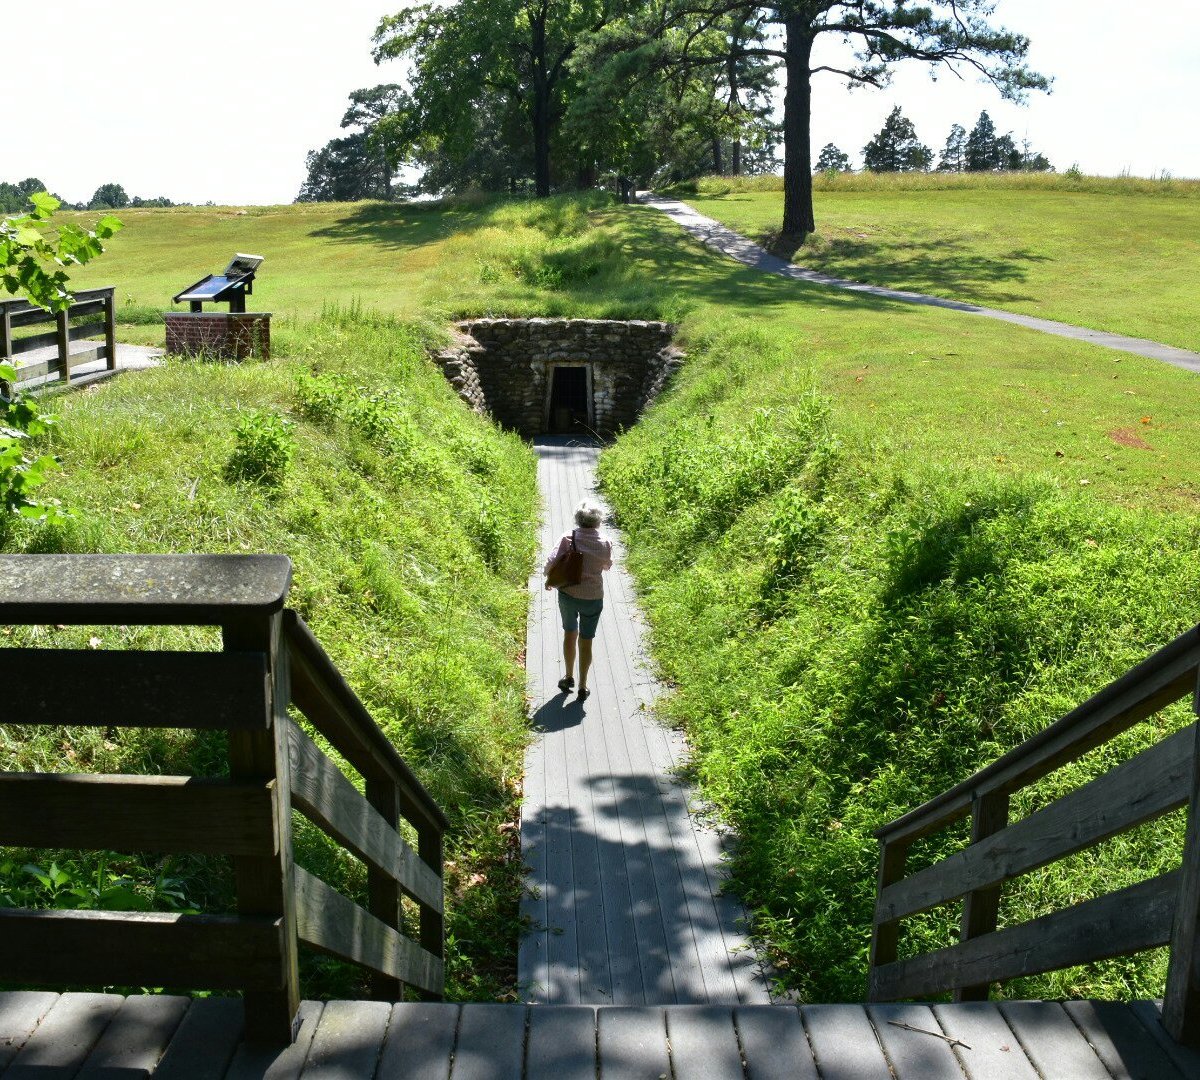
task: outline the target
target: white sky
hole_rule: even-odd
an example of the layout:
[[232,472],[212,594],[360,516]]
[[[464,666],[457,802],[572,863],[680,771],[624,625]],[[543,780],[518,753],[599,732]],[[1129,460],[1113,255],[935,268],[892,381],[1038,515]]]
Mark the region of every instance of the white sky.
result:
[[[121,182],[130,195],[167,196],[177,201],[259,204],[293,201],[304,176],[304,154],[336,136],[350,90],[400,78],[398,65],[374,66],[369,41],[380,16],[392,9],[387,0],[341,0],[329,6],[281,0],[246,0],[196,7],[151,0],[99,4],[92,0],[57,0],[52,27],[23,34],[4,54],[9,102],[26,86],[37,115],[9,108],[0,155],[0,179],[15,181],[34,174],[71,201],[86,200],[101,182]],[[1131,15],[1128,0],[999,0],[997,20],[1032,37],[1032,66],[1057,78],[1052,95],[1034,95],[1028,108],[1007,105],[988,87],[946,76],[931,83],[925,65],[902,66],[891,89],[848,92],[835,76],[819,75],[814,84],[813,148],[834,141],[855,160],[894,103],[901,105],[923,141],[938,152],[953,121],[969,129],[985,107],[1001,131],[1027,138],[1061,170],[1076,161],[1085,172],[1200,176],[1200,45],[1198,0],[1184,0],[1169,22]],[[18,0],[0,0],[0,24],[12,28]]]

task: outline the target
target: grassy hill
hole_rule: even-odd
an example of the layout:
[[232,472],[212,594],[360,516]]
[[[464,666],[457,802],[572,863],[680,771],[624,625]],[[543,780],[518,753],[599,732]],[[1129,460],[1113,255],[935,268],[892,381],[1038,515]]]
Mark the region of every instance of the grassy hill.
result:
[[[1200,274],[1200,181],[1078,178],[1062,175],[969,175],[853,174],[819,178],[815,204],[818,234],[793,257],[797,263],[858,281],[914,290],[1200,350],[1200,307],[1193,284]],[[753,238],[764,239],[780,226],[783,196],[775,177],[737,181],[715,178],[694,185],[682,195],[702,212]]]
[[[21,526],[3,538],[8,550],[285,550],[298,561],[297,598],[346,674],[453,815],[451,947],[455,995],[485,997],[511,992],[519,863],[513,845],[523,730],[520,659],[524,580],[533,541],[532,465],[521,445],[465,412],[423,356],[453,316],[484,313],[666,318],[678,322],[689,360],[675,387],[604,458],[605,483],[629,533],[660,663],[676,688],[669,715],[690,730],[701,789],[742,835],[736,882],[788,984],[813,997],[859,997],[873,872],[870,828],[1026,736],[1198,617],[1200,378],[1159,364],[1011,327],[761,275],[712,254],[654,211],[590,196],[530,203],[480,200],[421,206],[362,205],[132,212],[106,257],[79,276],[79,284],[113,283],[128,302],[122,337],[161,342],[156,312],[172,294],[240,249],[266,255],[255,305],[280,313],[270,364],[220,365],[179,362],[54,400],[64,472],[51,491],[79,513],[67,531]],[[280,490],[226,479],[236,428],[253,409],[290,421],[297,451]],[[1145,855],[1147,871],[1175,850],[1171,822],[1020,904],[1045,903],[1116,878]],[[72,737],[65,745],[88,765],[165,769],[205,748],[140,741],[109,746]],[[1146,990],[1157,969],[1108,966],[1049,986],[1096,991]],[[5,762],[63,766],[61,744],[7,737]],[[191,896],[221,895],[220,879],[206,866],[180,868]],[[347,888],[360,887],[354,867],[340,867]],[[302,858],[333,857],[315,845]]]

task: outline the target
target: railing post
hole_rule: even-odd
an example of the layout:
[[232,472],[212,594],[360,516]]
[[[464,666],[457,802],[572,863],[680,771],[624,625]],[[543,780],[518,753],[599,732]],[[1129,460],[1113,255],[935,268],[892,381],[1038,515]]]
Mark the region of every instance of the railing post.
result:
[[0,301],[0,359],[11,362],[14,358],[13,353],[12,318],[10,304]]
[[[869,961],[870,977],[868,1000],[876,1001],[874,972],[876,968],[894,962],[897,958],[899,930],[899,919],[882,922],[874,921]],[[906,838],[901,840],[879,840],[880,859],[877,880],[877,898],[885,888],[899,881],[904,877],[906,860],[910,844]]]
[[69,345],[70,341],[69,326],[69,309],[60,311],[56,315],[57,347],[60,361],[62,365],[62,381],[67,384],[70,380],[70,356]]
[[[1187,821],[1163,1007],[1163,1023],[1170,1035],[1179,1043],[1200,1048],[1200,767],[1200,725],[1198,721],[1192,760],[1192,779]],[[1200,722],[1200,678],[1199,675],[1192,707]]]
[[[401,892],[398,883],[391,877],[372,868],[368,868],[368,911],[390,927],[400,930],[402,917]],[[392,780],[368,778],[364,781],[366,799],[393,829],[398,829],[400,820],[400,787]],[[376,1000],[397,1002],[403,997],[403,985],[399,979],[374,972],[371,979],[371,993]]]
[[286,735],[287,706],[291,698],[287,649],[281,644],[281,614],[248,618],[222,626],[225,650],[264,652],[269,663],[264,706],[271,722],[267,731],[229,733],[230,779],[274,779],[274,802],[279,852],[273,857],[242,857],[234,859],[238,913],[247,916],[265,916],[282,920],[283,934],[279,990],[245,992],[246,1039],[252,1042],[286,1044],[292,1040],[299,1003],[298,950],[294,887],[289,760]]
[[[960,941],[964,942],[996,930],[1003,883],[970,892],[965,896],[961,924]],[[1009,815],[1009,796],[1006,791],[978,796],[972,802],[971,844],[976,843],[1006,828]],[[990,985],[984,983],[956,988],[953,995],[954,1002],[973,1001],[987,1001]]]
[[[419,944],[427,951],[440,959],[444,959],[444,918],[442,913],[425,905],[421,905],[419,921]],[[418,834],[418,856],[437,874],[440,879],[444,878],[443,851],[443,836],[441,830],[434,824],[426,824],[420,827]]]
[[104,304],[104,329],[106,353],[106,362],[107,370],[112,371],[116,370],[117,356],[117,350],[115,326],[115,304],[114,299],[115,289],[108,289]]

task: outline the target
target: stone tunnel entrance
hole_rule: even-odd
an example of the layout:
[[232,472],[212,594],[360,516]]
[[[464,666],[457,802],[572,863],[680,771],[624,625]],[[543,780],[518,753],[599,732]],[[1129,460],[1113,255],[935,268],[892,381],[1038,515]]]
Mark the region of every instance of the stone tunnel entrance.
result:
[[478,412],[489,412],[502,425],[528,437],[546,433],[593,435],[604,439],[633,424],[682,362],[682,354],[672,343],[674,327],[659,321],[535,319],[476,319],[455,324],[456,343],[436,357],[460,396]]

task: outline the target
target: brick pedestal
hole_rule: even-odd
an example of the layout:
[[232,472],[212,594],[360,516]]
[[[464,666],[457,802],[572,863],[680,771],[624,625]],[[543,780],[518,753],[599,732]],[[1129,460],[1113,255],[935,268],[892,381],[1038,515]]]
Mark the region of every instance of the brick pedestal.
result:
[[219,359],[243,360],[249,358],[268,359],[270,352],[270,313],[236,313],[210,312],[199,313],[169,312],[164,314],[167,353],[178,355],[204,355]]

